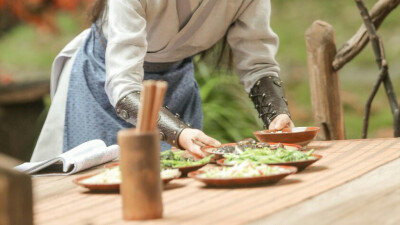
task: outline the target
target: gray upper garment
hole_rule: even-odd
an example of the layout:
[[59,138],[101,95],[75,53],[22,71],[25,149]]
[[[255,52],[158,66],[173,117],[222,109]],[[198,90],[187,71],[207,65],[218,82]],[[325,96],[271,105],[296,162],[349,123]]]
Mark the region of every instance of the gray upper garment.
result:
[[[180,27],[179,15],[177,9],[176,1],[144,0],[137,1],[113,0],[108,3],[108,12],[104,18],[103,31],[108,41],[106,56],[106,77],[105,90],[113,107],[124,96],[132,90],[140,90],[144,74],[143,67],[143,62],[167,62],[178,61],[196,54],[212,46],[225,35],[233,51],[237,70],[241,82],[248,93],[256,81],[265,76],[278,76],[279,67],[275,59],[275,55],[278,48],[278,37],[272,30],[270,26],[271,5],[269,0],[202,0],[190,0],[191,16],[184,26]],[[53,65],[52,80],[57,81],[64,62],[63,57],[68,57],[74,53],[86,35],[78,35],[59,55]],[[52,84],[53,90],[57,84]]]

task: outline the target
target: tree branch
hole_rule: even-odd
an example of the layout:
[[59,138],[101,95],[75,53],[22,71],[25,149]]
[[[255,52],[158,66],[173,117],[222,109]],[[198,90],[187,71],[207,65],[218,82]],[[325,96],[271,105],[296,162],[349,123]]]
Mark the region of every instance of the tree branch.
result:
[[[334,70],[338,70],[343,67],[346,63],[350,61],[365,47],[369,40],[369,37],[367,33],[367,29],[363,23],[359,29],[354,36],[349,39],[338,51],[332,64]],[[377,30],[381,24],[388,14],[393,10],[400,4],[400,0],[379,0],[373,7],[371,10],[371,19]]]
[[363,120],[363,128],[362,137],[363,139],[367,138],[369,122],[370,111],[372,103],[373,100],[376,94],[379,89],[381,83],[385,76],[386,77],[388,74],[388,67],[386,63],[385,63],[381,70],[380,74],[377,81],[376,82],[370,95],[365,106],[365,114]]
[[390,79],[388,71],[388,67],[385,56],[384,49],[382,41],[378,35],[377,35],[375,27],[372,21],[367,9],[364,4],[362,0],[355,0],[356,3],[364,22],[364,24],[368,32],[374,52],[377,64],[381,72],[372,92],[368,99],[366,106],[366,110],[364,120],[363,134],[363,138],[367,138],[367,132],[370,108],[374,97],[379,88],[381,82],[383,82],[390,105],[394,121],[394,136],[400,136],[400,125],[398,120],[399,110],[397,99]]

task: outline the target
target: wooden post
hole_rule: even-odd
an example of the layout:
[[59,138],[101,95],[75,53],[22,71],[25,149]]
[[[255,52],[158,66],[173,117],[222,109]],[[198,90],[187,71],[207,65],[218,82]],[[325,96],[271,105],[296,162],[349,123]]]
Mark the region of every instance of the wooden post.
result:
[[316,20],[305,32],[308,63],[309,78],[314,121],[317,126],[321,127],[321,131],[318,135],[317,138],[321,140],[339,140],[345,138],[344,130],[343,113],[342,104],[340,96],[340,88],[338,76],[338,73],[333,69],[332,64],[336,54],[336,47],[334,37],[334,30],[332,26],[326,22]]
[[10,84],[5,86],[0,86],[0,152],[19,159],[23,161],[27,161],[31,158],[34,146],[42,125],[38,123],[38,118],[42,114],[45,107],[43,97],[50,93],[50,81],[46,80],[38,81]]
[[33,208],[32,185],[30,176],[19,172],[12,169],[11,163],[10,163],[13,159],[4,155],[0,154],[0,225],[33,225]]

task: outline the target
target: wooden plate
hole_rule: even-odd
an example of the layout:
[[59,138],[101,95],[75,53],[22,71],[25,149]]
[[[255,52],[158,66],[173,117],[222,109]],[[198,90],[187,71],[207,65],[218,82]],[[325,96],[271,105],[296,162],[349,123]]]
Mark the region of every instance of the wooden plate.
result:
[[202,170],[195,171],[188,173],[188,177],[195,179],[204,183],[208,186],[215,187],[238,187],[247,186],[262,185],[275,183],[287,176],[291,174],[296,173],[297,169],[296,167],[288,166],[271,166],[276,167],[283,168],[287,170],[287,172],[271,175],[255,177],[233,178],[205,178],[198,176],[206,171]]
[[[83,183],[82,181],[86,179],[99,174],[100,173],[95,173],[97,174],[93,174],[79,177],[73,180],[73,184],[74,183],[78,185],[89,189],[92,191],[99,191],[108,192],[115,191],[119,191],[120,185],[120,183],[100,184],[91,184]],[[180,171],[179,172],[175,177],[165,178],[162,179],[163,184],[165,185],[167,184],[174,179],[175,179],[179,178],[182,174]],[[110,166],[106,168],[110,168],[114,166]],[[113,165],[116,166],[118,165]]]
[[268,130],[255,131],[253,133],[260,142],[275,142],[284,143],[297,144],[303,146],[305,146],[313,140],[316,136],[320,128],[318,127],[297,127],[293,128],[287,128],[283,129],[280,133],[274,131]]
[[73,180],[73,184],[74,183],[78,185],[89,189],[92,191],[119,191],[120,184],[119,183],[107,184],[92,184],[82,183],[82,181],[93,176],[97,175],[98,173],[97,174],[93,174],[79,177]]
[[[298,172],[302,171],[304,169],[317,161],[322,158],[322,155],[316,154],[312,154],[310,155],[316,157],[316,159],[305,160],[299,161],[286,162],[278,163],[268,163],[268,165],[275,165],[288,166],[292,166],[296,167]],[[218,160],[217,159],[217,164],[221,166],[233,166],[232,164],[226,163],[225,162],[225,158],[222,159]]]
[[119,166],[119,162],[114,162],[116,163],[110,163],[104,166],[104,168],[111,168],[117,166]]

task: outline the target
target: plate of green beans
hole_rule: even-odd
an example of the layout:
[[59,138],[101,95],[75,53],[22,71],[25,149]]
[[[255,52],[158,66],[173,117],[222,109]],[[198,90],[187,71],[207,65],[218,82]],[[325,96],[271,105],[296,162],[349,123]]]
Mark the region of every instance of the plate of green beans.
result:
[[274,149],[267,147],[263,147],[261,148],[248,148],[244,149],[241,153],[237,154],[228,153],[223,155],[224,158],[217,161],[217,165],[230,166],[241,163],[247,160],[253,163],[273,165],[281,165],[294,166],[298,168],[298,171],[304,170],[304,169],[317,161],[322,158],[322,156],[314,153],[314,149],[307,152],[303,152],[296,149],[289,149],[281,147]]

